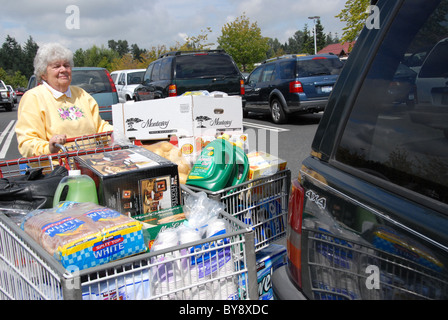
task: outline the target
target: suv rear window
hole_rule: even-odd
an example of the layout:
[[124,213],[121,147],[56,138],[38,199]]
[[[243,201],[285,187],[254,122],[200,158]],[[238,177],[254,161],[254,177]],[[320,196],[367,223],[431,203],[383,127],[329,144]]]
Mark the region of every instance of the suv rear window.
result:
[[138,84],[142,83],[144,74],[145,74],[145,71],[138,71],[140,72],[136,72],[128,73],[127,76],[127,83],[130,84]]
[[298,77],[306,77],[324,75],[339,75],[343,67],[342,62],[337,58],[333,59],[321,58],[312,58],[314,59],[298,60],[297,63]]
[[[344,130],[340,144],[336,152],[336,160],[374,175],[429,198],[448,204],[448,89],[446,85],[448,62],[446,40],[448,34],[446,9],[448,1],[442,1],[439,6],[433,1],[424,3],[429,9],[422,12],[434,12],[431,17],[424,16],[406,2],[400,15],[396,18],[365,79]],[[428,47],[434,48],[419,65],[414,62],[409,65],[410,57],[426,52]]]
[[238,71],[234,65],[230,57],[226,55],[201,54],[199,55],[188,55],[178,56],[176,59],[176,79],[205,78],[219,76],[229,77],[238,76]]
[[112,88],[109,80],[105,71],[106,70],[80,70],[72,69],[72,80],[71,84],[83,88],[87,92],[91,94],[95,93],[112,92]]

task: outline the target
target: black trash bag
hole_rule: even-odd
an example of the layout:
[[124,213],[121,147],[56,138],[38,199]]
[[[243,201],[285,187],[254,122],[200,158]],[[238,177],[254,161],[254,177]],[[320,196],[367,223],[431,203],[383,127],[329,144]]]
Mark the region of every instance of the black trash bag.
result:
[[32,169],[25,174],[17,177],[5,178],[0,178],[0,208],[15,209],[30,211],[37,209],[50,208],[53,206],[53,198],[58,185],[62,178],[68,175],[68,170],[62,166],[58,166],[51,172],[47,174],[43,174],[43,168],[37,169]]

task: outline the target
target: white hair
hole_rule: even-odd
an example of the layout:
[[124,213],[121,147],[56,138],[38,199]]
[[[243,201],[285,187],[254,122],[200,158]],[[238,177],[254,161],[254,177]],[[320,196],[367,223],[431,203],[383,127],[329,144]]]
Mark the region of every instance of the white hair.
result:
[[74,67],[73,54],[71,51],[60,44],[56,43],[48,43],[39,48],[36,54],[34,61],[34,72],[36,76],[38,82],[41,82],[42,76],[46,74],[46,70],[49,64],[56,61],[64,61],[68,62],[72,68]]

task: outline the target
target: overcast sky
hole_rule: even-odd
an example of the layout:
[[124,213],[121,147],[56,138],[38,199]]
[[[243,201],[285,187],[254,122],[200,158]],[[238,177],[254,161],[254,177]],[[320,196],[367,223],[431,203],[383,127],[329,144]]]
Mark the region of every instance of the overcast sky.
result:
[[9,0],[3,0],[0,9],[0,43],[4,43],[7,35],[15,38],[22,46],[30,36],[40,45],[47,42],[60,42],[74,51],[80,48],[87,49],[94,45],[107,47],[107,40],[127,40],[129,45],[136,44],[142,49],[148,49],[153,46],[164,45],[168,46],[183,42],[186,36],[197,36],[209,26],[213,31],[209,36],[209,41],[217,44],[216,40],[221,34],[222,27],[245,13],[251,22],[257,22],[263,36],[277,39],[283,43],[298,30],[302,30],[307,23],[310,30],[313,26],[313,21],[308,19],[309,16],[320,16],[325,33],[338,34],[341,38],[343,25],[335,16],[344,8],[345,0],[209,0],[190,1],[174,0]]

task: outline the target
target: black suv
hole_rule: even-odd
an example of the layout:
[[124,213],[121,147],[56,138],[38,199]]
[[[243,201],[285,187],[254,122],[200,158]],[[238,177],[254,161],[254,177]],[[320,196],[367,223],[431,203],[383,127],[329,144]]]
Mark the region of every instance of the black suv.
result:
[[222,50],[209,50],[205,51],[182,51],[170,52],[162,55],[155,61],[150,64],[147,69],[143,79],[143,83],[135,89],[135,96],[137,101],[163,98],[181,95],[188,91],[198,91],[205,90],[210,92],[217,91],[225,92],[230,95],[243,95],[244,85],[243,77],[233,59]]
[[245,104],[243,110],[244,117],[247,117],[249,111],[269,111],[273,122],[278,124],[285,123],[289,114],[298,113],[313,113],[323,111],[327,102],[334,85],[343,67],[343,64],[336,55],[297,55],[287,55],[267,60],[254,70],[247,79],[245,85]]
[[[406,0],[379,0],[374,9],[379,15],[371,14],[335,86],[312,143],[311,155],[303,161],[299,179],[294,181],[290,196],[287,233],[287,267],[278,269],[273,276],[273,287],[277,299],[448,299],[448,91],[447,86],[448,64],[448,1]],[[398,75],[412,59],[412,64],[407,66],[416,73],[411,87],[409,78]],[[402,90],[395,90],[402,85],[409,90],[405,98]],[[416,56],[420,57],[420,64],[415,65]]]

